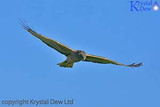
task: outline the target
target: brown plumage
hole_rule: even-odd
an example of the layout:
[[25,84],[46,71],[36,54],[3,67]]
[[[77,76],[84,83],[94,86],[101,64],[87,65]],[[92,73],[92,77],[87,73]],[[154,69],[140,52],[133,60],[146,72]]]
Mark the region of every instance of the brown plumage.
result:
[[67,67],[72,68],[75,62],[84,61],[92,62],[96,63],[105,64],[113,64],[122,66],[131,67],[137,67],[142,66],[142,63],[135,64],[135,63],[128,65],[123,64],[109,59],[107,58],[102,57],[93,55],[86,54],[84,51],[78,50],[74,50],[65,45],[64,45],[61,43],[55,40],[49,38],[40,34],[39,34],[33,30],[23,22],[21,20],[21,23],[25,30],[26,30],[37,38],[39,39],[43,42],[49,46],[62,54],[64,54],[67,58],[64,62],[60,63],[57,64],[61,67]]

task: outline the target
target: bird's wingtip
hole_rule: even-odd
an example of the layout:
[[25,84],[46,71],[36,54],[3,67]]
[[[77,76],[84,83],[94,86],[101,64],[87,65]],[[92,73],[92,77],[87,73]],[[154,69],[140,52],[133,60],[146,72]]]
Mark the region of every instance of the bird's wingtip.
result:
[[20,23],[25,30],[31,29],[30,28],[26,23],[24,20],[20,19],[19,18]]
[[131,67],[138,67],[142,66],[142,61],[141,63],[136,64],[134,63],[126,66]]

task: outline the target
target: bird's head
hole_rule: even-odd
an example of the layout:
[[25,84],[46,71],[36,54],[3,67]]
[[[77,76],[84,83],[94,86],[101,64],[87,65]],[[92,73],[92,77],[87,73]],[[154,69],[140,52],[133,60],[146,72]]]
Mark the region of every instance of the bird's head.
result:
[[85,60],[86,58],[86,53],[84,51],[78,50],[76,51],[78,52],[76,52],[78,56],[81,60]]

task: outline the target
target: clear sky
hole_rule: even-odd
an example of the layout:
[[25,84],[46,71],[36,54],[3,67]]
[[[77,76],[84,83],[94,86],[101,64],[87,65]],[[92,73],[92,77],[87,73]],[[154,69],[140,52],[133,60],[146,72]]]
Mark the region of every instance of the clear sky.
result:
[[[1,31],[0,47],[0,107],[6,106],[1,104],[3,100],[33,99],[37,100],[44,99],[53,99],[57,100],[70,99],[74,99],[74,104],[69,106],[72,107],[160,107],[160,29],[160,10],[156,12],[154,11],[143,12],[130,11],[130,0],[46,0],[1,0],[0,7],[0,33]],[[87,53],[107,57],[122,63],[127,64],[143,62],[143,66],[138,68],[130,68],[107,64],[106,65],[87,62],[82,62],[76,63],[72,69],[62,68],[56,65],[58,63],[64,61],[66,57],[46,45],[23,29],[19,23],[19,19],[22,19],[36,31],[46,36],[59,41],[72,48],[83,50]],[[69,107],[67,105],[63,104],[56,107]],[[47,107],[55,105],[44,105]]]

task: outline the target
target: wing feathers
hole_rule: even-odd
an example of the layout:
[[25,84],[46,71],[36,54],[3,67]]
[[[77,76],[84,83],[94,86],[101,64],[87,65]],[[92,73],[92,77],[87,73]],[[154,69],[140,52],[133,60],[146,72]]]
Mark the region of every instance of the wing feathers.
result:
[[135,64],[135,63],[128,65],[123,64],[109,59],[107,58],[102,57],[93,55],[87,55],[85,60],[84,61],[92,62],[96,63],[107,64],[112,64],[124,66],[129,67],[137,67],[142,66],[142,63]]
[[22,21],[21,25],[22,23],[23,28],[33,35],[38,38],[46,44],[52,48],[53,48],[59,52],[65,55],[66,56],[67,56],[72,52],[73,52],[75,51],[70,48],[55,40],[53,40],[49,38],[47,38],[47,37],[37,33],[34,31],[28,26],[24,23]]

